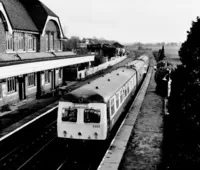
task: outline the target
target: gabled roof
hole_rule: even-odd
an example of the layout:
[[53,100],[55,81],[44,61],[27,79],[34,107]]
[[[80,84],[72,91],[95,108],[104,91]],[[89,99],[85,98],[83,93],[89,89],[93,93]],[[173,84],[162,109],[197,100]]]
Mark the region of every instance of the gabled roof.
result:
[[5,9],[7,15],[13,29],[19,30],[23,30],[28,31],[38,32],[38,30],[32,19],[28,13],[26,9],[20,1],[21,0],[0,0],[0,1],[3,5]]
[[113,47],[114,46],[117,48],[124,48],[124,46],[117,42],[113,43]]
[[50,16],[58,18],[58,16],[45,5],[43,3],[38,0],[20,0],[23,4],[27,10],[29,14],[33,20],[33,21],[40,32],[42,32],[45,25],[45,23],[47,19],[48,16]]

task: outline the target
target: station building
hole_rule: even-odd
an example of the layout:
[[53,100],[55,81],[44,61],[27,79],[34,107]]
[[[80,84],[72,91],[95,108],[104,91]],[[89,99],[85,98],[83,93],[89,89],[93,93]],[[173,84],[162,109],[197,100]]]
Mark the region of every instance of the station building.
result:
[[67,66],[84,63],[89,63],[94,60],[94,55],[77,56],[72,52],[63,51],[63,41],[68,40],[63,33],[62,27],[58,16],[39,0],[0,0],[0,107],[10,103],[13,103],[21,101],[31,97],[33,98],[40,97],[46,93],[54,90],[63,83],[63,69]]

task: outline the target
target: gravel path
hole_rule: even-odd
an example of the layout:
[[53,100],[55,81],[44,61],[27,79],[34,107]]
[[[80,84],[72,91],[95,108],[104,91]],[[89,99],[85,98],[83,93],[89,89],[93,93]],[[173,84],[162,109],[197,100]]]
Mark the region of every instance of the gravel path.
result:
[[127,148],[123,157],[119,170],[151,170],[158,169],[160,163],[162,158],[162,147],[161,149],[163,138],[163,127],[162,129],[163,121],[163,98],[156,94],[155,90],[156,86],[154,79],[154,72],[151,78],[150,83],[148,88],[141,108],[135,126],[128,143]]

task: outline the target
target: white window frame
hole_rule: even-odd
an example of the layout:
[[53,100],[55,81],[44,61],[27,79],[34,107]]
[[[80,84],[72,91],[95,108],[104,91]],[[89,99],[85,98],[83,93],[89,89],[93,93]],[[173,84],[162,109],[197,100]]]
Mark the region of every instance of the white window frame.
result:
[[28,40],[27,47],[28,45],[27,49],[28,47],[28,51],[32,51],[35,52],[36,50],[36,43],[37,45],[36,40],[36,36],[32,34],[27,34],[28,39],[27,37]]
[[50,51],[54,51],[55,48],[54,45],[55,47],[54,42],[54,33],[52,32],[50,32]]
[[46,32],[46,36],[45,34],[46,38],[46,51],[48,52],[55,51],[55,43],[54,32]]
[[14,51],[19,52],[25,52],[25,34],[20,32],[14,32]]
[[58,51],[62,51],[62,45],[63,47],[62,43],[63,44],[62,40],[59,40],[59,42]]
[[11,34],[7,31],[6,32],[6,51],[9,52],[13,52],[14,43],[12,42],[14,42],[13,39],[13,35]]
[[49,51],[50,50],[49,43],[49,36],[48,31],[45,35],[46,39],[46,51]]
[[17,82],[16,84],[16,78],[14,77],[9,77],[11,78],[7,78],[7,90],[8,94],[9,94],[13,93],[17,91],[17,85],[16,87]]

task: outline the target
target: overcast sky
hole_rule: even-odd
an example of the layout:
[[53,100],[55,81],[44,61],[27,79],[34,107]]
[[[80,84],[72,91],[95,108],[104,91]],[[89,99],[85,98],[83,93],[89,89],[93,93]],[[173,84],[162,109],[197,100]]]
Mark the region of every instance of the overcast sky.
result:
[[142,43],[153,42],[183,42],[186,38],[186,32],[190,29],[192,21],[196,21],[196,17],[200,15],[200,0],[40,0],[59,16],[64,32],[67,37],[76,36],[88,38],[96,37],[99,38],[104,38],[110,40],[115,40],[123,43],[144,42]]

